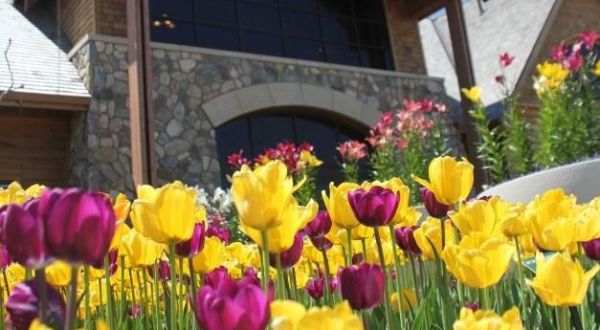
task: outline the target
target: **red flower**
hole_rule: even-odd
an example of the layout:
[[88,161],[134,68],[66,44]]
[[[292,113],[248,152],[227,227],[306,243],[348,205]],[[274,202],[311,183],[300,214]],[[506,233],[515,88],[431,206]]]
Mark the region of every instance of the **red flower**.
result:
[[515,57],[506,52],[504,52],[504,53],[500,55],[499,59],[501,66],[505,68],[511,65],[515,58]]
[[229,165],[233,167],[234,169],[238,169],[242,167],[244,165],[250,165],[250,161],[246,158],[243,155],[243,150],[238,151],[240,152],[235,152],[231,154],[227,157],[227,161]]
[[494,78],[496,82],[500,84],[504,84],[506,80],[505,76],[501,74],[496,76],[494,77],[496,78]]
[[588,31],[583,31],[580,35],[579,37],[581,42],[589,49],[593,49],[595,45],[597,40],[598,40],[599,36],[595,31],[590,30]]
[[567,55],[567,49],[565,45],[565,41],[561,41],[558,45],[551,50],[551,57],[554,61],[558,62],[562,62],[565,58]]

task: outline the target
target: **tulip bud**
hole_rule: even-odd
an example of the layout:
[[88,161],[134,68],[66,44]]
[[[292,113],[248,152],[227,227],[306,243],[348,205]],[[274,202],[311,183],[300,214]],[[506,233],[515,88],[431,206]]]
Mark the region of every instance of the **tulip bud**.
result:
[[382,269],[379,265],[364,263],[358,266],[350,266],[340,270],[338,278],[340,286],[341,295],[343,299],[348,300],[351,307],[355,310],[369,309],[378,306],[381,302],[384,296],[385,290],[385,275]]
[[[24,330],[28,329],[33,320],[38,317],[39,312],[40,292],[37,284],[34,279],[19,284],[14,287],[5,305],[14,330]],[[63,327],[65,317],[66,305],[60,293],[47,283],[45,286],[47,303],[46,318],[51,324],[50,325],[55,329]]]
[[464,307],[471,309],[474,312],[478,311],[480,309],[479,302],[477,301],[473,301],[469,302],[465,302],[464,304]]
[[[295,265],[300,259],[302,252],[304,244],[302,231],[299,231],[295,236],[292,246],[287,250],[281,253],[280,254],[281,263],[281,267],[285,269],[289,268]],[[270,253],[270,263],[272,267],[277,267],[277,255]]]
[[590,241],[584,242],[583,245],[584,251],[588,258],[598,261],[600,261],[600,238],[597,238]]
[[437,218],[442,218],[447,216],[447,214],[451,208],[451,206],[442,204],[437,201],[433,192],[423,186],[420,190],[423,203],[426,209],[430,216]]
[[377,186],[373,186],[367,191],[363,189],[358,189],[347,193],[347,198],[354,214],[360,223],[366,226],[372,227],[383,226],[388,224],[394,216],[399,204],[400,197],[391,190]]
[[127,309],[127,314],[129,317],[136,318],[140,316],[141,314],[141,306],[140,304],[136,304],[133,306],[128,306]]
[[414,232],[418,227],[414,226],[412,227],[400,227],[395,229],[395,241],[398,246],[404,251],[413,253],[417,255],[421,254],[421,250],[418,246],[415,240],[414,236]]
[[[305,290],[314,300],[319,301],[323,296],[324,292],[325,278],[321,276],[321,277],[310,280],[305,286]],[[336,285],[335,278],[329,278],[329,292],[334,292]]]
[[65,190],[60,189],[46,190],[41,197],[39,204],[39,216],[44,219],[46,231],[45,236],[49,252],[56,257],[74,263],[80,263],[92,265],[100,261],[107,253],[115,231],[115,216],[112,205],[107,197],[101,193],[87,192],[73,188]]
[[[49,262],[49,254],[47,245],[44,238],[44,224],[42,218],[38,216],[39,200],[30,200],[22,206],[15,204],[9,205],[4,213],[4,221],[2,230],[7,250],[13,260],[29,268],[39,268]],[[22,240],[27,237],[27,244]]]
[[192,236],[189,240],[175,244],[176,254],[182,257],[187,257],[191,258],[197,254],[201,251],[204,245],[205,231],[204,223],[196,223],[194,229]]
[[332,243],[325,235],[330,231],[332,226],[332,222],[328,212],[326,211],[320,211],[317,215],[312,221],[308,223],[304,231],[309,237],[313,245],[320,250],[324,250],[328,249],[332,247]]

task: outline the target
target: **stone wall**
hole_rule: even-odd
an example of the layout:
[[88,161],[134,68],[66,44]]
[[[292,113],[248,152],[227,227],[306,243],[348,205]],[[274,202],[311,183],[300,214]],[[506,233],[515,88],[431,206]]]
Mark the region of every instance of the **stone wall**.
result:
[[[333,91],[354,98],[368,109],[376,109],[364,122],[365,126],[376,120],[378,112],[395,106],[404,98],[418,98],[427,97],[443,101],[444,92],[442,80],[409,74],[271,57],[165,44],[153,44],[152,60],[153,74],[153,101],[155,138],[159,181],[163,182],[180,179],[189,184],[201,184],[211,189],[220,184],[220,171],[217,156],[214,126],[202,106],[224,95],[251,87],[282,83],[302,84],[318,90]],[[131,190],[130,165],[130,148],[126,46],[124,39],[101,36],[96,36],[80,43],[70,54],[92,94],[92,101],[88,113],[74,119],[71,146],[73,157],[72,172],[73,184],[111,191]],[[454,136],[453,126],[448,122],[447,134]]]

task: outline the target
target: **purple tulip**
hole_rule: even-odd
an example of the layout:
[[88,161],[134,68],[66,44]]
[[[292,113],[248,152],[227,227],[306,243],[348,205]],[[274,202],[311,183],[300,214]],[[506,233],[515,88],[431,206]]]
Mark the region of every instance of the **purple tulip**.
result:
[[360,223],[366,226],[375,227],[387,225],[392,219],[396,211],[399,204],[399,196],[392,191],[378,186],[373,186],[367,191],[361,188],[353,191],[349,191],[347,197],[354,214]]
[[480,309],[479,302],[477,301],[473,301],[469,302],[465,302],[464,304],[464,307],[471,309],[474,312],[478,311]]
[[[300,230],[295,236],[292,246],[287,250],[281,253],[280,252],[281,266],[282,268],[287,269],[293,267],[300,259],[304,245],[303,234]],[[270,263],[272,267],[277,267],[277,258],[276,254],[270,254]]]
[[216,224],[209,224],[206,230],[205,236],[208,237],[215,237],[219,238],[222,242],[229,243],[231,238],[231,234],[229,230],[226,228]]
[[329,232],[332,226],[332,222],[329,215],[327,211],[323,210],[323,211],[318,212],[317,216],[310,222],[309,222],[304,231],[309,237],[313,245],[320,250],[325,250],[331,248],[333,244],[325,235]]
[[175,248],[177,255],[183,257],[187,257],[191,258],[197,254],[203,249],[205,237],[205,230],[204,223],[196,223],[194,229],[192,236],[188,241],[183,242],[176,244]]
[[[22,206],[14,204],[9,205],[4,213],[3,233],[4,239],[8,253],[13,260],[29,268],[40,268],[50,261],[50,258],[47,245],[44,238],[44,224],[42,218],[38,216],[39,200],[30,200]],[[26,243],[23,239],[26,238]]]
[[351,260],[353,265],[358,265],[364,262],[364,257],[363,253],[355,253],[357,254],[353,254]]
[[[39,291],[37,283],[33,280],[29,280],[15,286],[7,300],[5,306],[9,314],[9,317],[15,330],[24,330],[28,329],[33,320],[38,317],[39,299]],[[46,318],[52,328],[62,328],[64,323],[66,306],[61,294],[49,284],[45,284],[47,304]]]
[[12,262],[10,256],[6,247],[2,245],[0,245],[0,270],[4,269],[9,266]]
[[[305,286],[305,290],[314,300],[319,301],[323,297],[324,293],[325,278],[323,276],[310,280]],[[329,292],[334,292],[337,282],[336,284],[335,278],[329,278]]]
[[44,220],[46,229],[45,233],[46,243],[49,251],[53,256],[76,264],[80,263],[92,265],[99,262],[107,253],[110,244],[115,232],[115,215],[109,199],[101,193],[83,191],[75,188],[65,190],[59,189],[46,190],[41,197],[38,210],[39,214]]
[[380,265],[364,263],[358,266],[350,266],[340,270],[338,277],[342,299],[348,300],[351,307],[355,310],[369,309],[378,306],[381,302],[385,293],[385,275]]
[[235,330],[239,329],[252,330],[263,330],[267,326],[270,316],[269,305],[269,301],[259,286],[241,281],[237,283],[229,277],[225,277],[220,281],[216,287],[206,283],[199,291],[195,299],[196,303],[194,310],[198,324],[204,329],[209,330],[214,330],[218,329],[227,330]]
[[140,316],[141,314],[141,305],[139,304],[135,304],[135,305],[127,307],[127,313],[129,317],[136,318]]
[[423,186],[420,190],[423,203],[429,215],[436,218],[442,218],[447,216],[447,214],[451,208],[451,206],[439,203],[436,199],[434,193],[428,189]]
[[[112,276],[117,271],[118,267],[117,258],[118,260],[118,249],[115,249],[115,250],[108,252],[109,270],[110,275]],[[104,267],[104,259],[101,259],[101,260],[94,264],[93,267],[97,269],[103,269]]]
[[[160,260],[157,264],[157,275],[159,280],[162,281],[166,281],[170,280],[171,276],[170,275],[170,265],[168,261],[164,260]],[[153,266],[149,266],[148,268],[147,266],[147,271],[151,278],[154,278],[154,268]]]
[[421,254],[421,250],[418,246],[414,238],[414,232],[418,227],[415,226],[411,227],[400,227],[395,229],[395,241],[398,246],[404,251],[413,253],[417,255]]
[[219,267],[206,274],[203,277],[205,285],[209,285],[213,287],[218,287],[221,282],[225,279],[230,278],[227,268],[223,266],[219,266]]
[[591,259],[598,261],[600,261],[600,238],[597,238],[583,243],[583,247],[586,255]]

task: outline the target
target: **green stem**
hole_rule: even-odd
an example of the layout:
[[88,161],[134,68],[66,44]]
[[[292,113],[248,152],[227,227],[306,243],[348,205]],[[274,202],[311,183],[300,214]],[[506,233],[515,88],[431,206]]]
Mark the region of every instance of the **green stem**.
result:
[[71,278],[69,288],[67,307],[65,323],[64,330],[70,330],[75,329],[75,318],[77,306],[77,291],[78,269],[75,265],[71,265]]
[[146,282],[140,274],[140,269],[136,270],[136,277],[138,281],[138,286],[141,288],[142,292],[140,295],[140,304],[141,310],[142,320],[144,320],[144,325],[145,327],[146,314],[147,292],[146,288],[147,290]]
[[267,230],[261,231],[261,236],[263,245],[262,248],[262,265],[261,269],[262,277],[261,279],[264,292],[268,297],[269,277],[269,253],[268,238],[268,234]]
[[192,258],[188,258],[188,266],[190,270],[190,278],[192,290],[191,297],[192,306],[195,308],[195,302],[197,290],[196,279],[195,271],[194,271]]
[[[390,244],[392,245],[393,259],[394,267],[396,274],[395,278],[396,286],[396,292],[398,296],[398,300],[399,304],[398,309],[400,312],[400,327],[402,328],[404,324],[404,317],[401,308],[401,303],[404,298],[402,292],[402,284],[400,280],[401,276],[401,271],[399,261],[398,263],[397,250],[398,250],[394,241]],[[390,224],[388,227],[392,238],[394,237],[394,227]]]
[[176,311],[177,295],[176,278],[175,280],[176,275],[175,250],[175,243],[171,243],[169,246],[169,256],[171,284],[170,293],[170,326],[169,330],[176,330],[177,324],[177,316]]
[[160,301],[158,285],[158,275],[157,262],[154,262],[153,267],[153,285],[152,283],[153,288],[154,300],[155,300],[153,305],[154,307],[155,329],[162,329],[162,323],[160,319],[160,312],[159,307]]
[[[379,232],[377,227],[373,229],[377,245],[378,252],[381,265],[383,270],[386,275],[386,282],[387,280],[387,270],[384,257],[383,249]],[[391,321],[392,319],[391,314],[388,287],[386,284],[385,288],[384,297],[385,317],[387,326],[391,329],[392,327]]]
[[330,269],[327,254],[325,249],[322,249],[321,252],[323,256],[323,261],[325,270],[324,271],[324,277],[325,281],[324,286],[324,290],[326,302],[326,304],[332,305],[332,299],[330,290],[329,285],[329,279]]
[[125,259],[124,255],[119,257],[120,261],[120,274],[121,278],[120,293],[119,309],[118,313],[119,317],[119,325],[123,324],[123,320],[125,317],[126,296],[125,291],[125,285],[123,285],[123,284],[125,280]]
[[526,304],[526,293],[527,295],[525,280],[522,269],[523,265],[522,260],[520,243],[519,242],[518,237],[514,237],[514,239],[517,255],[518,264],[516,268],[517,268],[517,275],[519,278],[519,280],[521,288],[521,310],[525,312]]
[[346,256],[347,257],[346,262],[347,263],[346,266],[348,266],[352,265],[352,258],[353,254],[352,249],[353,251],[352,246],[351,229],[347,228],[346,229],[346,235],[348,250],[348,252]]
[[7,278],[6,271],[5,269],[2,269],[2,272],[4,284],[5,288],[6,288],[7,296],[10,295],[10,290],[9,283]]
[[1,329],[5,329],[4,318],[5,320],[4,311],[4,289],[2,288],[0,288],[0,307],[1,305],[0,312],[0,327]]
[[277,281],[276,286],[277,290],[277,297],[281,299],[289,299],[289,296],[286,296],[284,286],[284,279],[283,270],[281,262],[281,254],[279,253],[275,253],[275,260],[277,271]]
[[417,275],[415,263],[413,254],[410,252],[408,252],[409,257],[409,261],[411,265],[411,271],[413,279],[413,283],[415,288],[415,292],[417,297],[417,301],[420,301],[422,286],[418,281],[417,279]]
[[[42,323],[47,323],[47,297],[46,286],[45,271],[43,267],[35,270],[35,277],[38,287],[39,293],[40,291],[39,317]],[[4,309],[1,306],[0,309]]]
[[84,269],[84,302],[85,306],[84,307],[85,312],[84,325],[86,328],[89,327],[90,318],[91,314],[89,300],[90,300],[89,293],[89,266],[85,264]]
[[570,330],[570,315],[569,308],[567,307],[556,307],[556,311],[558,327],[556,328],[559,330]]
[[483,308],[484,310],[488,310],[492,309],[490,297],[489,292],[489,288],[482,288],[481,290],[483,297]]
[[108,325],[110,329],[114,329],[116,328],[114,324],[113,313],[113,305],[111,289],[110,277],[109,260],[108,256],[105,256],[104,261],[104,268],[106,281],[107,309],[107,313],[106,311],[107,317]]

